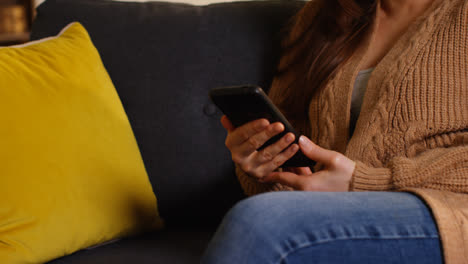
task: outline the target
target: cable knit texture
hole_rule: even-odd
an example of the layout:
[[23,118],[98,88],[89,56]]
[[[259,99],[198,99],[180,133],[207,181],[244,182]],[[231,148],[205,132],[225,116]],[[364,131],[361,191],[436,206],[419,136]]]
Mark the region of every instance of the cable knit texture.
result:
[[[426,12],[410,25],[408,29],[376,67],[369,80],[361,111],[353,136],[349,136],[350,107],[353,84],[367,48],[359,49],[328,83],[323,91],[313,98],[310,104],[309,115],[311,130],[310,138],[322,147],[340,152],[357,162],[350,191],[410,191],[422,197],[431,208],[439,228],[446,264],[468,263],[468,0],[435,0]],[[236,171],[245,192],[250,195],[262,192],[290,189],[280,185],[264,185],[254,180],[238,167]],[[270,92],[270,97],[280,96],[282,87],[289,81],[288,75],[274,79]],[[370,43],[375,36],[374,29],[366,42]]]

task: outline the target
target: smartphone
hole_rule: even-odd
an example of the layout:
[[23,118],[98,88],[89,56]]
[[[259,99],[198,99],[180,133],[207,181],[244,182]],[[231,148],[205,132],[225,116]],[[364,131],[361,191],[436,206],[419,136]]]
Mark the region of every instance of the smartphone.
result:
[[[263,118],[267,119],[270,123],[281,122],[285,128],[283,132],[273,137],[258,149],[258,151],[276,142],[286,134],[290,132],[295,135],[295,142],[291,143],[298,143],[299,135],[285,117],[260,87],[251,85],[246,85],[242,86],[236,86],[216,88],[212,89],[209,94],[212,101],[229,119],[236,128],[251,121]],[[299,150],[294,156],[284,163],[281,167],[313,167],[316,163],[308,158]]]

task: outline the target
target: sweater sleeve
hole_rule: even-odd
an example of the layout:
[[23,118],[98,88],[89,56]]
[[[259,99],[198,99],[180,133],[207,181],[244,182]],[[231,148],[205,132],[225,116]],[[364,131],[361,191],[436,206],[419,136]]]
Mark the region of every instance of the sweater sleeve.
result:
[[468,193],[468,145],[464,145],[444,148],[443,147],[427,150],[413,158],[401,157],[395,157],[389,162],[387,167],[381,168],[375,168],[367,165],[357,160],[350,189],[351,191],[377,191],[396,190],[413,187],[425,188],[463,193]]

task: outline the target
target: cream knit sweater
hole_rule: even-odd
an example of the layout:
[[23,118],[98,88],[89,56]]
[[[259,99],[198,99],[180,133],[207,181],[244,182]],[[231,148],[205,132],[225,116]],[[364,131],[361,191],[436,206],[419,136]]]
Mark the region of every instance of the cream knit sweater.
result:
[[[366,48],[357,51],[328,84],[322,92],[312,99],[309,110],[311,133],[310,138],[322,147],[340,152],[356,162],[350,191],[407,191],[415,193],[424,199],[433,211],[440,232],[445,261],[449,264],[468,263],[468,0],[436,0],[426,12],[415,21],[376,67],[368,83],[361,111],[353,136],[349,138],[350,109],[352,90]],[[283,186],[259,183],[237,167],[236,172],[246,193],[251,195],[267,191],[289,189]],[[288,78],[275,78],[270,91],[270,97],[281,96],[281,88]],[[375,37],[373,32],[368,39],[367,44]]]

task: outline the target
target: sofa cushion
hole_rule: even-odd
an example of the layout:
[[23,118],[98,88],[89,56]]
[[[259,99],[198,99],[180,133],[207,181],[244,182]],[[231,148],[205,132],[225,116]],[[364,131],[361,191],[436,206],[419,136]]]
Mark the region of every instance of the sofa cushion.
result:
[[208,91],[214,87],[249,83],[259,85],[268,90],[276,67],[279,53],[280,30],[294,13],[303,5],[304,1],[259,1],[226,3],[198,6],[177,3],[151,2],[138,3],[97,0],[47,0],[39,8],[32,32],[33,39],[54,35],[65,25],[72,21],[79,21],[87,28],[117,89],[133,128],[151,181],[157,195],[161,215],[168,224],[212,224],[219,221],[223,215],[243,194],[235,176],[230,155],[224,144],[226,134],[219,121],[221,114],[209,100]]
[[104,263],[121,264],[135,263],[140,264],[166,264],[170,263],[185,264],[183,263],[191,264],[200,263],[200,259],[211,237],[214,233],[214,229],[206,229],[202,228],[192,229],[180,229],[182,228],[173,229],[169,228],[164,230],[139,236],[124,239],[108,244],[99,247],[83,250],[74,254],[49,262],[49,264],[100,264]]
[[86,30],[79,23],[72,23],[59,36],[24,45],[0,48],[0,162],[0,263],[41,263],[95,244],[154,228],[161,224],[157,211],[156,200],[128,120],[114,87]]

